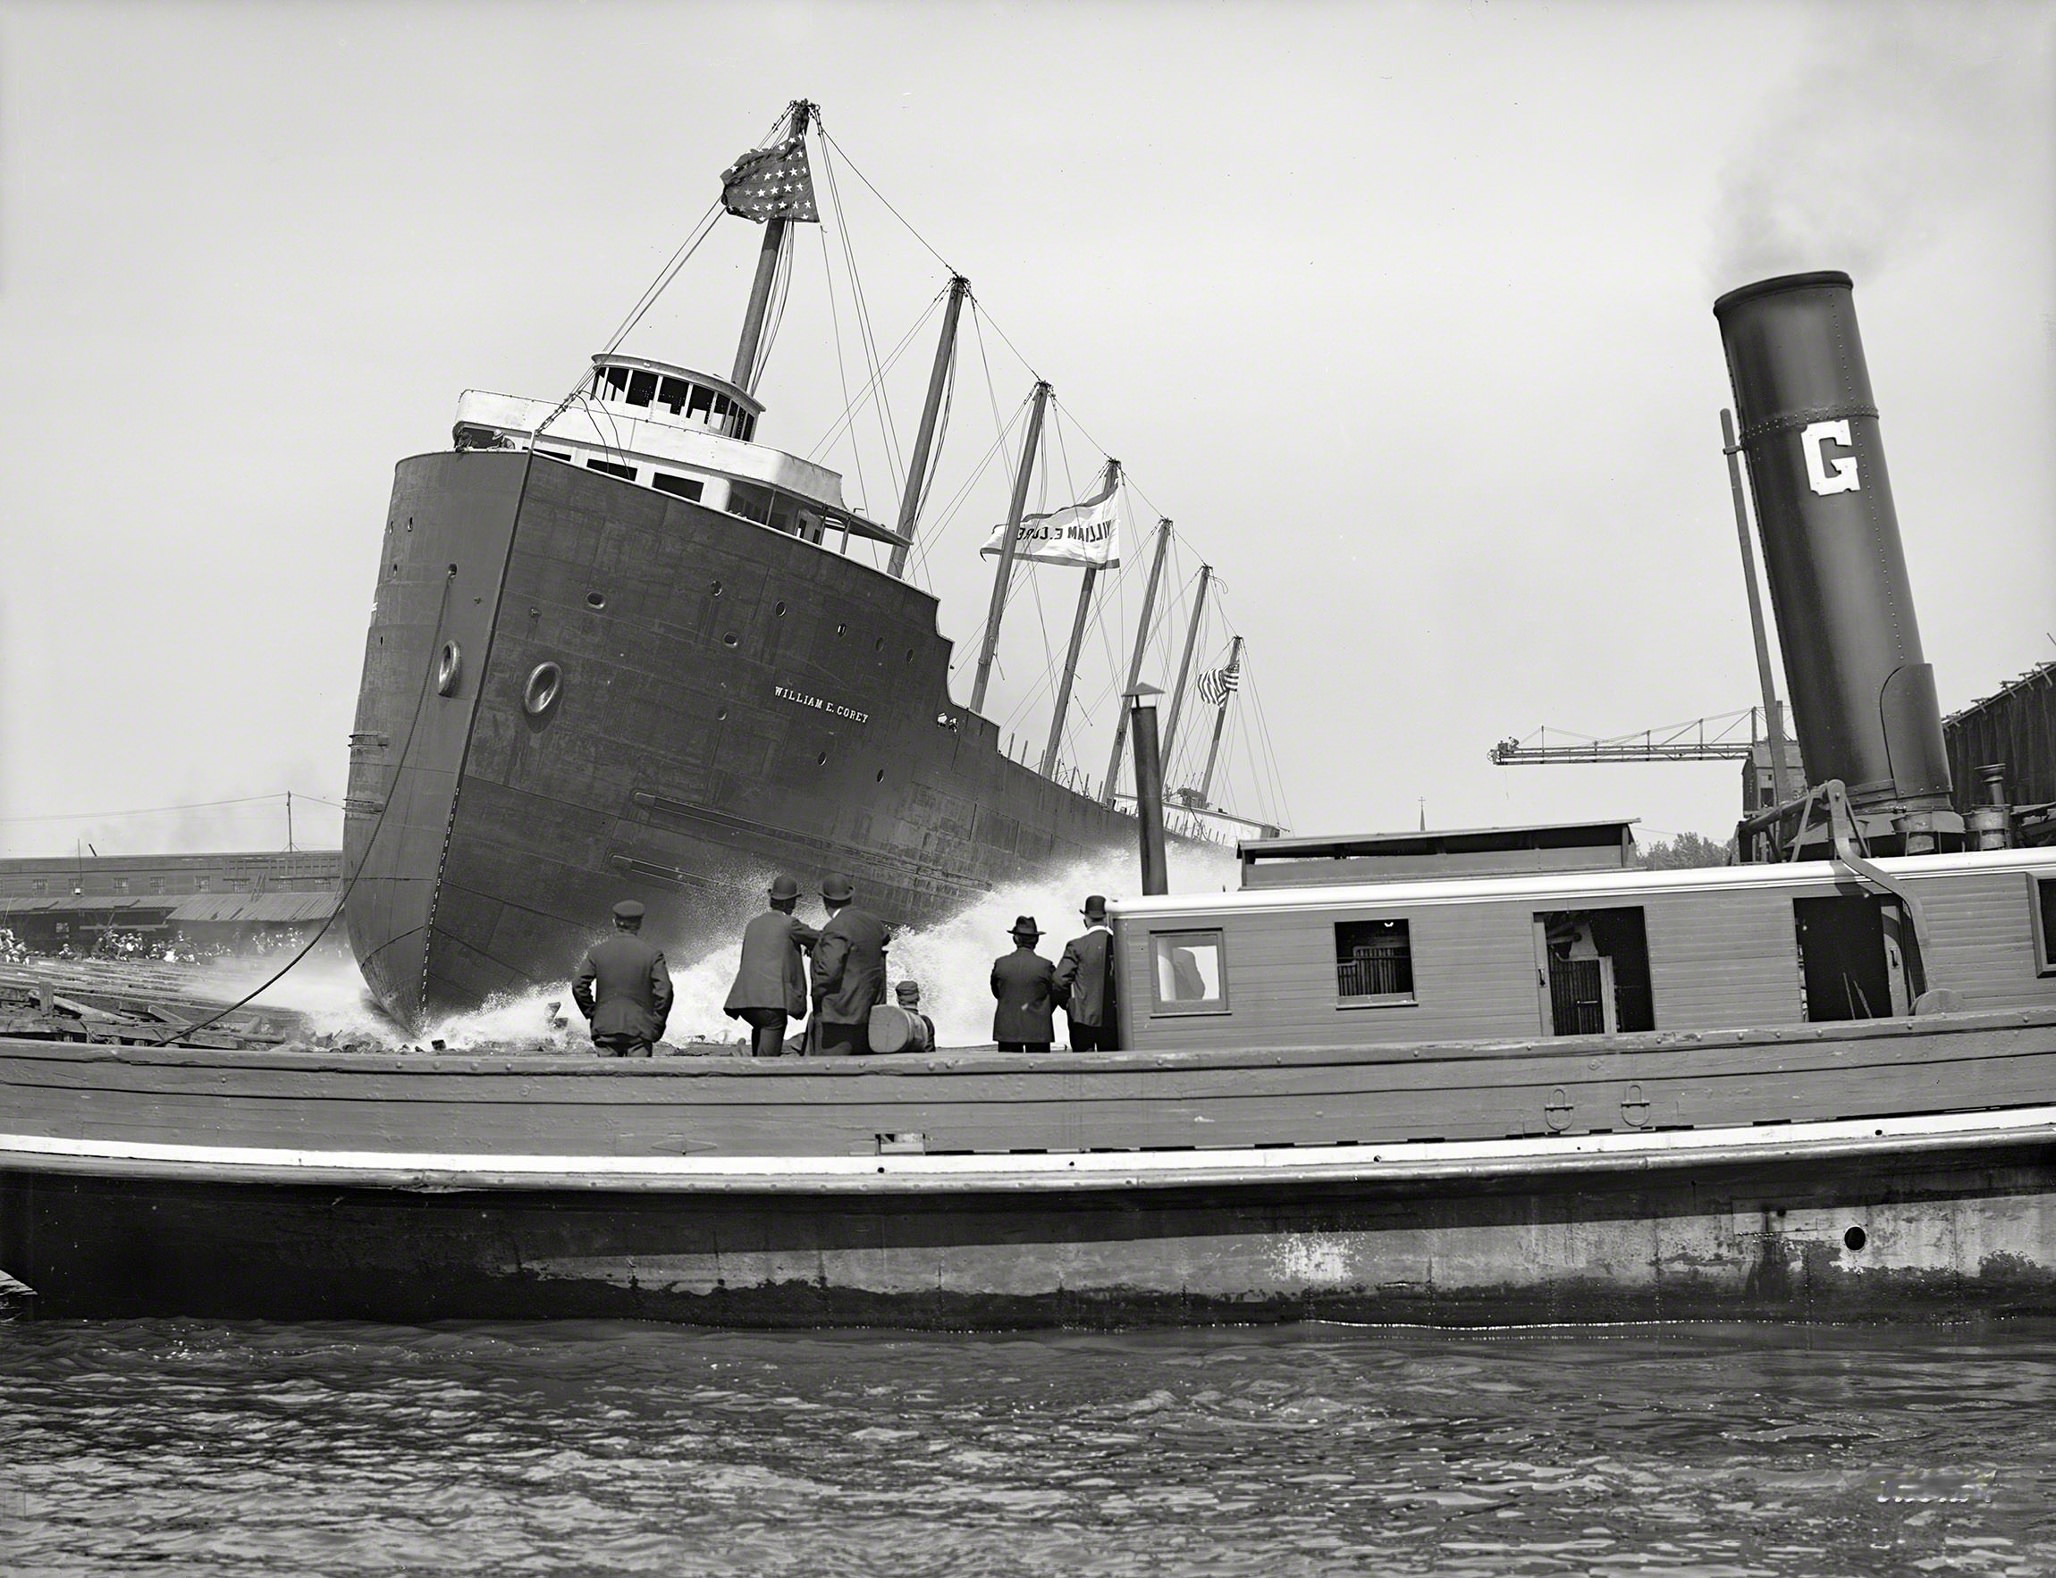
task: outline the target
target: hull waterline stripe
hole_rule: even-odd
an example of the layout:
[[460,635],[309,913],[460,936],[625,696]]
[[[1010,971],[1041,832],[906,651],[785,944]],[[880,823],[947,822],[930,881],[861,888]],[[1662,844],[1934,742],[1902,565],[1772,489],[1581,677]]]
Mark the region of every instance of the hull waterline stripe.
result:
[[1161,1152],[819,1156],[649,1157],[341,1151],[187,1145],[0,1134],[0,1171],[249,1184],[314,1184],[430,1191],[558,1189],[647,1193],[906,1194],[1245,1186],[1468,1182],[1486,1186],[1551,1175],[1941,1154],[2001,1146],[2056,1145],[2056,1105],[2012,1110],[1752,1127],[1482,1141]]

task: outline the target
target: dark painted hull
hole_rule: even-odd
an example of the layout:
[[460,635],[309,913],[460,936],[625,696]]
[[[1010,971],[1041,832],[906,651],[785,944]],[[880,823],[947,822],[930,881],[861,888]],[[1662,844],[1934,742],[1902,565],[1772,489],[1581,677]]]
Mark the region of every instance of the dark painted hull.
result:
[[988,1051],[844,1060],[661,1059],[646,1063],[536,1056],[358,1057],[309,1051],[215,1052],[0,1041],[0,1270],[35,1288],[40,1313],[429,1318],[613,1315],[741,1324],[995,1325],[1327,1317],[1452,1322],[1700,1317],[1895,1318],[1979,1311],[2056,1311],[2056,1010],[1780,1030],[1368,1048],[1005,1057]]
[[[911,1198],[637,1194],[568,1189],[482,1193],[0,1175],[0,1260],[34,1289],[37,1316],[422,1320],[611,1317],[762,1327],[869,1324],[960,1328],[1325,1319],[1464,1325],[1670,1319],[1942,1319],[1973,1312],[2056,1314],[2056,1265],[2022,1250],[2056,1225],[2056,1163],[2046,1141],[1987,1145],[1947,1159],[1796,1157],[1653,1178],[1640,1170],[1477,1181],[1091,1190],[1050,1203],[1007,1190]],[[1982,1245],[1967,1261],[1947,1246]]]
[[[1133,843],[1133,821],[1006,758],[993,725],[949,701],[949,643],[938,634],[932,597],[842,555],[709,509],[568,465],[501,451],[416,456],[398,467],[352,747],[343,911],[353,948],[377,997],[403,1021],[538,985],[560,985],[617,898],[641,898],[666,945],[691,948],[736,934],[778,871],[811,885],[830,872],[848,872],[866,904],[894,924],[939,920],[1001,884]],[[546,662],[563,674],[556,705],[536,716],[523,706],[530,674]],[[449,642],[460,659],[446,695],[437,688],[438,657]]]

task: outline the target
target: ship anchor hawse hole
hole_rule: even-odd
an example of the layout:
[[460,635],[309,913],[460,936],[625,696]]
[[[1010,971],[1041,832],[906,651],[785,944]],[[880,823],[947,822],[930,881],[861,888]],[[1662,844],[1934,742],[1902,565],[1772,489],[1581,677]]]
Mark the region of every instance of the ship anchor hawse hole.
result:
[[523,706],[532,717],[542,718],[553,708],[561,692],[562,674],[560,666],[555,661],[546,661],[535,666],[528,677],[524,691]]
[[437,694],[448,698],[455,692],[461,673],[461,647],[454,639],[444,642],[439,655],[435,680]]

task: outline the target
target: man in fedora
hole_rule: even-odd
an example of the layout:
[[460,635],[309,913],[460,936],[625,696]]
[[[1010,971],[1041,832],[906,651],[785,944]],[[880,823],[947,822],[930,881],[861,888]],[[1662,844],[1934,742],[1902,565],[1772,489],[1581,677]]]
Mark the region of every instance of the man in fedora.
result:
[[788,1020],[806,1016],[809,990],[801,951],[813,949],[820,934],[793,914],[801,891],[791,876],[778,875],[767,890],[769,908],[749,921],[743,936],[739,969],[724,1004],[724,1013],[751,1026],[753,1053],[757,1057],[780,1056]]
[[673,987],[663,954],[640,935],[645,906],[635,900],[623,900],[613,906],[615,933],[589,947],[574,976],[571,993],[580,1011],[589,1020],[593,1041],[603,1056],[649,1058],[654,1043],[661,1041],[673,1000]]
[[869,1012],[884,996],[886,978],[885,955],[891,933],[877,917],[853,904],[853,888],[848,878],[838,874],[825,879],[820,892],[830,915],[814,946],[811,977],[818,1054],[828,1056],[869,1054]]
[[1020,916],[1011,930],[1016,949],[994,961],[990,981],[996,1001],[993,1035],[1000,1051],[1049,1052],[1054,1040],[1053,1012],[1055,1000],[1054,965],[1034,950],[1041,934],[1032,916]]
[[1057,999],[1065,1005],[1072,1051],[1112,1050],[1115,1044],[1116,1017],[1111,934],[1103,895],[1087,896],[1081,914],[1087,923],[1087,932],[1067,943],[1054,973]]

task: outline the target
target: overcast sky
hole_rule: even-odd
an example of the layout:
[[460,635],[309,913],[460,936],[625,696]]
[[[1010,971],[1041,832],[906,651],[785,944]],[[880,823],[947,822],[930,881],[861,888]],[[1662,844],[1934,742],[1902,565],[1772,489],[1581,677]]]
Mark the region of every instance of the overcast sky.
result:
[[[1749,706],[1757,693],[1717,416],[1729,399],[1712,298],[1767,273],[1837,267],[1853,274],[1924,640],[1948,710],[2056,654],[2056,10],[2047,4],[1059,5],[90,4],[0,4],[0,434],[0,852],[277,847],[285,832],[278,802],[130,818],[99,814],[293,792],[341,801],[379,538],[396,460],[445,446],[461,389],[560,396],[718,193],[718,174],[798,95],[821,103],[877,341],[887,351],[919,323],[947,274],[862,188],[858,170],[977,291],[936,513],[975,470],[1039,373],[1063,403],[1046,503],[1085,492],[1105,450],[1125,461],[1138,525],[1176,517],[1181,587],[1204,558],[1226,586],[1202,659],[1241,632],[1292,825],[1303,832],[1509,821],[1639,815],[1645,836],[1731,829],[1740,799],[1736,765],[1495,769],[1486,748],[1541,725],[1606,735]],[[819,238],[807,238],[765,382],[762,441],[808,453],[865,374],[829,341]],[[726,373],[758,232],[728,221],[626,349]],[[1016,602],[989,713],[1036,738],[1076,578],[1039,570]],[[921,569],[958,641],[974,640],[987,597],[975,547],[1006,497],[1003,467],[932,533]],[[1068,752],[1096,775],[1104,765],[1105,676],[1088,681]],[[1231,785],[1244,805],[1265,799],[1252,710],[1238,722]],[[924,326],[894,370],[903,448],[931,347]],[[898,490],[875,457],[849,494],[890,520]],[[337,844],[339,813],[302,803],[300,842]],[[1095,644],[1105,670],[1124,631],[1118,614]]]

